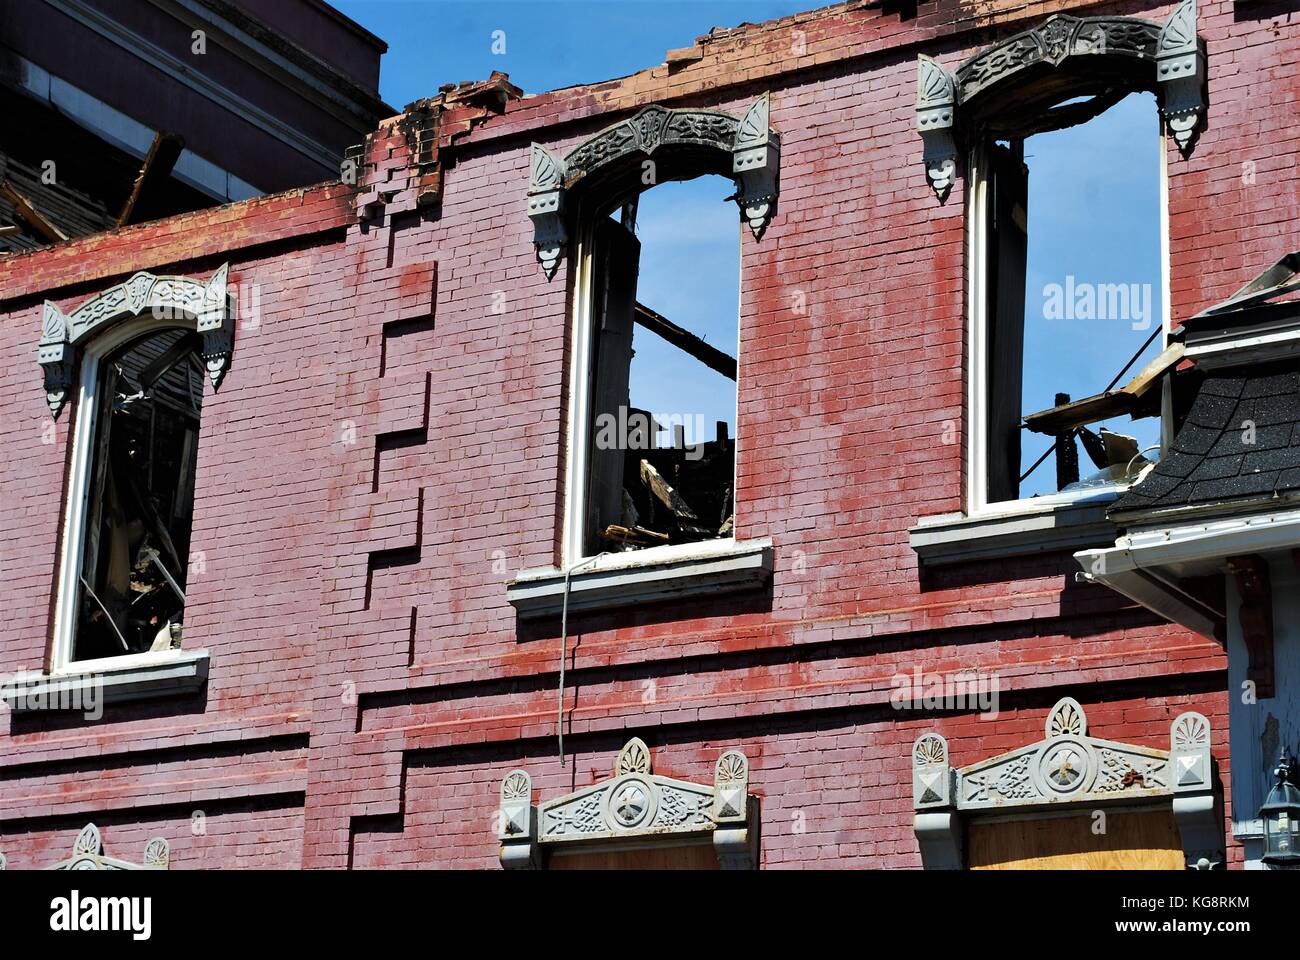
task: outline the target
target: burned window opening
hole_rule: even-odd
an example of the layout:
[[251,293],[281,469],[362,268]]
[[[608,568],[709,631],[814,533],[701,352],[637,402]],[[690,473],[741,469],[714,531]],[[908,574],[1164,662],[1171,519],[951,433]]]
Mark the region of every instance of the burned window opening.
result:
[[199,431],[205,376],[200,335],[183,329],[168,329],[139,338],[100,361],[100,379],[89,490],[86,536],[78,583],[77,625],[71,659],[82,660],[180,648],[184,609]]
[[[1119,85],[1099,84],[1027,100],[1032,106],[1019,115],[985,118],[976,166],[984,171],[986,421],[986,502],[997,503],[1053,494],[1081,494],[1131,482],[1157,457],[1162,376],[1177,363],[1163,348],[1159,130],[1154,96]],[[1080,448],[1091,469],[1080,470]],[[1118,388],[1133,368],[1139,372]]]
[[[660,208],[681,215],[668,196],[692,198],[719,180],[726,188],[719,200],[735,189],[733,183],[712,177],[695,180],[693,188],[676,195],[662,184],[651,199],[648,225],[644,195],[613,207],[609,215],[596,218],[592,248],[592,352],[588,490],[582,548],[589,555],[729,538],[734,527],[735,417],[736,357],[707,340],[727,326],[734,337],[737,325],[738,298],[739,246],[734,216],[727,210],[716,236],[702,224],[670,223]],[[713,308],[703,337],[639,300],[638,286],[645,265],[652,267],[644,295],[684,304],[676,289],[689,290],[694,279],[708,287],[709,297],[691,297],[689,311],[698,322]],[[693,230],[696,241],[727,246],[727,255],[734,257],[733,286],[703,263],[674,261],[691,255],[688,243],[665,241],[669,230]],[[648,238],[644,251],[638,231]]]

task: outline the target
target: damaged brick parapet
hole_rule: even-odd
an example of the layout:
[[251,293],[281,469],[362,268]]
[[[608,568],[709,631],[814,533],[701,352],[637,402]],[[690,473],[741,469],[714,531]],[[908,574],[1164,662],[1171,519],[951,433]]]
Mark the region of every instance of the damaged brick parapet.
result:
[[375,220],[387,212],[406,212],[435,205],[441,197],[443,171],[450,165],[449,148],[489,117],[501,114],[510,100],[522,97],[522,91],[509,82],[508,75],[495,70],[488,80],[444,85],[436,96],[409,103],[401,115],[385,122],[361,144],[348,150],[344,162],[344,180],[353,177],[359,188],[355,203],[358,220]]

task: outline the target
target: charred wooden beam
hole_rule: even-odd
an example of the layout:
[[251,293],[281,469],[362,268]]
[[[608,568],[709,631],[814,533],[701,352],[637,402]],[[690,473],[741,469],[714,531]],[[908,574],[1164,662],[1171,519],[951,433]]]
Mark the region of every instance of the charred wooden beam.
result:
[[0,181],[0,195],[13,204],[18,215],[48,242],[55,243],[68,240],[68,236],[53,223],[40,213],[30,201],[7,181]]
[[174,134],[157,132],[143,161],[130,193],[117,219],[118,227],[152,218],[144,214],[148,203],[141,204],[142,197],[146,198],[156,190],[158,184],[167,181],[184,147],[184,139]]
[[702,339],[638,302],[635,308],[635,322],[703,363],[710,368],[734,381],[737,379],[737,363],[736,359],[707,343]]
[[1184,346],[1180,342],[1171,345],[1144,367],[1130,382],[1119,388],[1075,401],[1058,404],[1051,409],[1024,415],[1024,426],[1032,432],[1054,435],[1062,430],[1097,422],[1125,414],[1133,415],[1141,413],[1147,403],[1154,407],[1158,402],[1159,395],[1150,393],[1165,374],[1176,366],[1184,357]]

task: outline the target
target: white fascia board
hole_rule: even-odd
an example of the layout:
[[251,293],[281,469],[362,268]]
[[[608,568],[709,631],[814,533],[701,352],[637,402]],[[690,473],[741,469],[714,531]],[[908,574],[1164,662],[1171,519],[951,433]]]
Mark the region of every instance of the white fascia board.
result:
[[1209,572],[1221,569],[1229,557],[1245,554],[1265,554],[1288,550],[1300,544],[1300,508],[1272,513],[1249,515],[1165,528],[1137,529],[1118,539],[1115,547],[1080,551],[1073,555],[1090,579],[1111,588],[1164,617],[1212,638],[1218,623],[1213,613],[1176,589],[1170,581],[1190,570]]
[[1238,334],[1230,337],[1193,342],[1189,339],[1186,349],[1186,357],[1194,362],[1199,369],[1208,370],[1239,366],[1293,358],[1300,354],[1300,328],[1292,327],[1247,335]]

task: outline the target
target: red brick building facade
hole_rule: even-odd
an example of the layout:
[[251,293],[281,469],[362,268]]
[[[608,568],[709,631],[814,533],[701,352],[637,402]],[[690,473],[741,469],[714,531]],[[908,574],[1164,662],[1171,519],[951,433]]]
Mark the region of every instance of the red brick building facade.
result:
[[[16,710],[5,718],[0,845],[12,869],[59,861],[83,824],[95,821],[109,853],[133,860],[150,837],[167,838],[173,867],[490,867],[497,866],[499,785],[521,767],[543,801],[607,778],[618,750],[634,735],[649,744],[656,774],[707,784],[723,751],[743,750],[760,812],[762,867],[920,867],[913,827],[912,744],[926,730],[941,732],[957,766],[1036,740],[1052,704],[1067,695],[1083,704],[1094,736],[1160,747],[1184,710],[1209,718],[1220,781],[1229,783],[1226,658],[1222,646],[1075,577],[1077,542],[993,561],[924,564],[908,538],[920,518],[965,509],[967,229],[962,171],[943,205],[927,184],[916,127],[917,53],[950,66],[1055,14],[1168,18],[1173,4],[939,0],[908,15],[857,2],[703,37],[658,67],[602,84],[525,97],[499,77],[415,104],[366,141],[357,184],[329,183],[93,236],[0,261],[0,570],[4,583],[0,673],[50,670],[77,398],[52,422],[35,361],[46,299],[66,314],[140,271],[206,282],[224,263],[238,304],[228,374],[203,402],[183,649],[207,651],[206,682],[181,692],[105,705],[103,716]],[[780,207],[760,240],[743,233],[734,539],[771,541],[771,578],[760,589],[568,614],[564,766],[555,740],[561,618],[519,616],[506,591],[520,571],[561,566],[574,257],[564,256],[550,281],[537,263],[526,203],[533,141],[559,155],[648,104],[743,114],[765,92],[780,143]],[[1206,51],[1206,116],[1189,157],[1167,141],[1169,288],[1175,321],[1220,300],[1296,245],[1300,29],[1290,2],[1202,0],[1195,25]],[[892,678],[917,668],[940,675],[975,669],[1001,678],[1000,712],[894,710]]]

